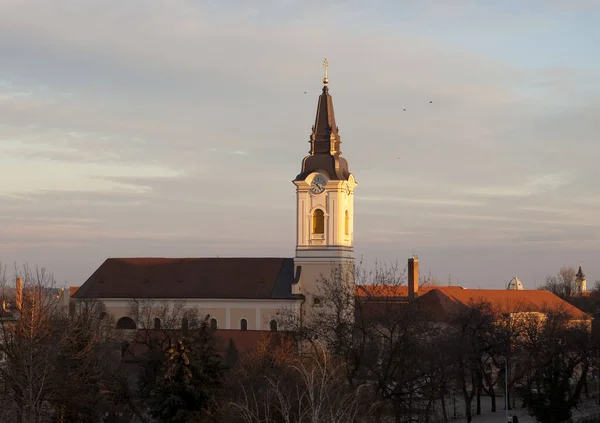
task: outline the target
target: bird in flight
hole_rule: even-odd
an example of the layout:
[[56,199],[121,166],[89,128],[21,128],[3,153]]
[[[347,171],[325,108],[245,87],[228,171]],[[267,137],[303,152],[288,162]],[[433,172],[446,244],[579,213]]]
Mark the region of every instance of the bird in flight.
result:
[[[432,104],[434,102],[431,100],[430,99],[429,104]],[[403,111],[405,112],[408,110],[405,108],[403,108]]]

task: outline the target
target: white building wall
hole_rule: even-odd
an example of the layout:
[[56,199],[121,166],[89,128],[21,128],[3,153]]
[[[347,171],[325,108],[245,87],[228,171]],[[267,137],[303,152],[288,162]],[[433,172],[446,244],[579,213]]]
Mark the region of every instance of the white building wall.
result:
[[[218,321],[219,329],[239,329],[239,323],[238,316],[242,315],[246,318],[249,309],[253,310],[253,316],[248,316],[248,330],[268,330],[270,320],[275,319],[281,329],[280,313],[285,309],[291,309],[298,313],[300,305],[300,300],[289,300],[263,299],[259,300],[235,299],[158,299],[137,299],[140,305],[150,301],[161,306],[165,304],[171,308],[176,302],[185,301],[185,308],[191,309],[196,308],[201,315],[212,314]],[[130,298],[117,299],[111,298],[99,299],[104,302],[108,312],[114,317],[115,322],[124,317],[131,317],[131,306],[134,300]],[[135,323],[139,326],[140,322]]]

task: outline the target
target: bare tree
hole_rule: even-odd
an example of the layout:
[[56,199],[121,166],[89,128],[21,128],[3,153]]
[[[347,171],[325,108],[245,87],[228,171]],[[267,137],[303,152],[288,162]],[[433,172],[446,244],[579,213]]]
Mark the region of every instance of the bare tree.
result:
[[[472,421],[472,402],[475,396],[480,394],[483,383],[483,364],[486,360],[489,349],[489,334],[494,322],[494,317],[491,303],[484,301],[472,301],[468,307],[463,308],[452,318],[450,328],[454,333],[456,349],[452,351],[456,364],[457,387],[461,391],[465,407],[465,415],[468,423]],[[476,410],[480,413],[480,404]]]
[[64,332],[63,340],[57,353],[55,365],[56,369],[52,382],[53,388],[49,400],[53,407],[54,413],[58,421],[85,421],[90,422],[99,421],[102,415],[113,413],[119,406],[113,383],[113,374],[120,364],[119,345],[120,339],[114,327],[114,321],[107,313],[103,303],[94,299],[78,300],[70,316],[62,315],[60,325],[54,329]]
[[[375,303],[382,301],[388,304],[397,304],[396,298],[389,301],[383,300],[393,297],[379,297],[383,291],[387,294],[402,285],[406,273],[395,266],[376,265],[373,271],[366,271],[360,265],[356,267],[348,265],[332,269],[330,274],[321,276],[317,282],[315,291],[306,294],[320,299],[320,304],[312,306],[310,314],[296,312],[296,310],[284,309],[280,311],[282,326],[295,335],[302,345],[308,344],[314,354],[324,346],[329,353],[345,359],[346,369],[348,378],[351,383],[353,376],[358,370],[367,335],[365,331],[357,331],[358,322],[369,316],[373,311],[384,309]],[[357,292],[361,292],[367,284],[375,296],[357,297]]]
[[573,295],[575,291],[575,281],[577,272],[575,268],[570,266],[563,266],[556,276],[548,276],[545,283],[541,288],[551,292],[565,300],[569,300]]
[[331,353],[338,355],[345,355],[352,341],[355,307],[355,291],[354,282],[357,272],[353,266],[348,265],[340,268],[332,266],[331,272],[327,275],[321,275],[317,282],[315,292],[306,292],[306,295],[318,299],[319,303],[313,304],[309,313],[304,309],[299,313],[294,309],[284,308],[279,312],[282,327],[295,335],[304,344],[309,344],[314,352],[318,351],[320,345],[325,345]]
[[[505,381],[508,380],[506,402],[510,409],[510,392],[515,385],[519,384],[525,373],[525,367],[520,365],[523,353],[518,341],[528,314],[526,304],[519,302],[496,303],[489,306],[488,311],[491,315],[491,324],[484,327],[480,335],[480,340],[482,352],[480,367],[482,387],[477,393],[477,414],[481,414],[480,396],[482,391],[489,395],[491,400],[491,412],[497,411],[496,396],[496,389],[505,387]],[[509,372],[505,376],[505,369],[510,367]],[[511,366],[505,366],[504,362],[508,362]]]
[[452,355],[447,353],[455,348],[455,339],[450,331],[439,325],[428,325],[429,334],[421,342],[423,343],[418,358],[411,364],[420,367],[423,383],[421,384],[418,405],[424,410],[422,418],[426,423],[437,420],[448,421],[446,397],[453,393],[455,384],[455,362]]
[[371,420],[370,410],[365,411],[361,393],[361,389],[369,389],[365,386],[350,387],[347,383],[341,367],[335,363],[326,352],[321,354],[301,359],[296,359],[287,366],[287,372],[277,375],[263,375],[260,382],[243,387],[241,398],[237,401],[231,403],[237,421],[246,423],[269,423],[275,421],[290,423],[327,423],[366,422]]
[[142,300],[135,300],[130,302],[130,316],[136,321],[139,328],[146,332],[155,330],[167,332],[175,330],[180,330],[185,326],[190,329],[199,328],[201,321],[200,314],[197,308],[187,307],[185,300],[176,300],[172,301],[162,300],[158,301],[149,299],[149,300],[144,299]]
[[222,412],[225,421],[235,421],[240,420],[239,409],[233,410],[230,403],[245,404],[246,393],[252,392],[254,404],[263,404],[262,409],[254,408],[258,422],[270,415],[272,403],[273,392],[264,388],[265,377],[274,380],[283,380],[289,377],[289,372],[292,363],[299,358],[297,344],[295,340],[281,332],[271,332],[261,334],[254,348],[239,352],[237,363],[228,371],[226,383],[228,395],[222,405]]
[[592,362],[593,348],[589,321],[573,321],[571,317],[562,310],[547,310],[542,317],[529,319],[523,340],[527,355],[526,363],[528,371],[527,383],[522,390],[525,405],[533,416],[543,423],[557,423],[570,419],[572,410],[579,404],[589,369]]
[[5,365],[0,367],[0,375],[7,391],[12,396],[15,413],[15,421],[31,423],[39,421],[42,416],[50,413],[48,401],[53,390],[53,376],[56,369],[57,354],[65,342],[64,333],[55,330],[61,317],[60,297],[53,276],[44,268],[32,268],[27,265],[20,268],[15,265],[15,280],[18,276],[22,281],[22,296],[16,309],[4,314],[0,322],[1,337],[0,342],[0,349],[5,360]]
[[[17,282],[13,302],[9,307],[5,299],[0,320],[0,352],[4,360],[0,367],[0,381],[4,388],[0,394],[4,402],[2,420],[21,422],[38,422],[45,418],[52,418],[58,421],[98,421],[101,412],[110,408],[107,385],[106,370],[118,362],[119,357],[114,354],[117,343],[114,337],[113,324],[102,303],[93,300],[78,302],[69,316],[62,300],[65,292],[56,288],[52,274],[43,268],[32,268],[26,265],[21,267],[15,266],[15,278]],[[10,290],[7,286],[5,267],[0,265],[3,285],[6,292]]]
[[407,301],[405,283],[406,271],[396,266],[378,266],[372,271],[368,272],[358,269],[352,273],[346,273],[356,285],[344,283],[337,273],[319,279],[316,296],[324,300],[322,305],[312,310],[309,318],[301,319],[294,313],[289,313],[285,326],[311,347],[312,354],[319,354],[324,349],[343,365],[348,383],[355,387],[367,385],[371,388],[363,392],[370,400],[381,405],[376,413],[393,415],[396,422],[409,421],[423,417],[428,421],[434,417],[433,411],[436,403],[443,400],[450,385],[449,373],[452,363],[432,354],[442,344],[440,331],[424,315],[417,302]]

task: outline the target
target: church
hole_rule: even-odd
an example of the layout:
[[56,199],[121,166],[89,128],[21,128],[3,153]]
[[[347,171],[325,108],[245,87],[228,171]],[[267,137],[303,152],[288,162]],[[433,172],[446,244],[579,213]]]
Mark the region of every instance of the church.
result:
[[[540,313],[549,307],[565,309],[575,320],[589,320],[589,316],[548,291],[524,290],[521,282],[515,277],[504,290],[472,290],[461,287],[419,286],[419,262],[417,257],[408,258],[406,286],[354,285],[354,191],[357,184],[341,151],[341,140],[335,118],[333,101],[328,89],[327,64],[325,59],[325,75],[321,94],[318,99],[315,122],[311,132],[309,153],[302,161],[300,172],[292,181],[296,190],[296,241],[295,258],[260,257],[256,258],[108,258],[73,295],[74,300],[95,299],[102,301],[115,320],[117,329],[152,329],[147,326],[160,327],[160,319],[156,316],[149,321],[136,321],[134,308],[147,301],[172,305],[184,303],[184,307],[197,310],[201,315],[210,316],[210,327],[215,330],[254,331],[279,331],[282,323],[278,318],[283,308],[290,310],[302,319],[324,304],[317,295],[319,281],[325,277],[333,282],[346,285],[362,305],[377,308],[379,303],[393,301],[399,305],[418,299],[431,315],[446,318],[461,307],[467,307],[473,300],[483,300],[495,305],[509,308],[508,314],[514,311]],[[585,293],[585,277],[580,267],[577,277],[577,294]]]
[[[341,140],[335,118],[333,101],[328,89],[327,64],[326,59],[322,91],[318,100],[315,121],[310,138],[310,152],[302,161],[300,172],[292,181],[296,189],[296,250],[293,258],[109,258],[89,277],[72,297],[76,299],[92,298],[102,301],[117,323],[117,328],[138,329],[143,322],[136,322],[131,315],[131,304],[143,300],[172,303],[185,301],[185,307],[197,308],[202,315],[210,315],[210,324],[213,329],[258,330],[278,331],[277,313],[283,308],[291,308],[301,315],[310,314],[311,307],[321,307],[320,298],[314,296],[318,280],[323,276],[340,275],[344,268],[354,269],[353,229],[354,225],[354,191],[357,184],[341,151]],[[340,283],[355,284],[351,277],[339,278]]]

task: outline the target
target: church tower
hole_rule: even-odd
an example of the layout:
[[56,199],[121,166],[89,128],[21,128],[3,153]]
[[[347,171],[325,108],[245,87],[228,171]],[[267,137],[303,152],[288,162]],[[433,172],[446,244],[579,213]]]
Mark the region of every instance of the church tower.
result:
[[586,291],[586,280],[585,275],[582,270],[582,266],[580,263],[578,271],[575,277],[575,294],[578,295],[583,295]]
[[333,278],[353,289],[354,285],[354,259],[353,238],[354,216],[354,189],[357,184],[348,167],[348,163],[341,153],[341,141],[335,119],[332,97],[329,93],[327,71],[328,64],[326,58],[322,92],[318,100],[315,123],[311,130],[309,154],[303,159],[301,171],[292,182],[296,185],[297,208],[297,241],[295,259],[296,270],[299,280],[295,287],[295,293],[304,294],[309,306],[319,306],[321,301],[317,294],[317,282],[323,278]]

